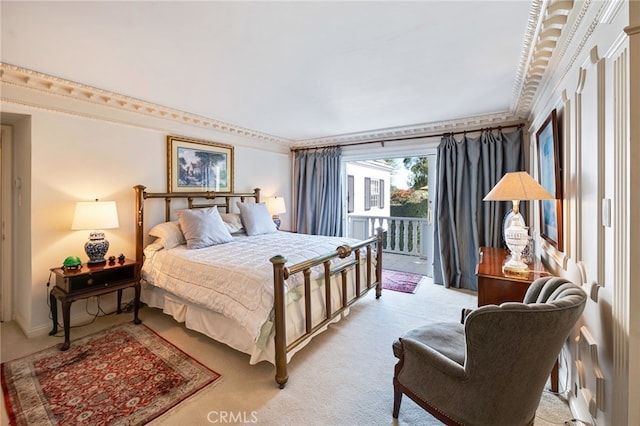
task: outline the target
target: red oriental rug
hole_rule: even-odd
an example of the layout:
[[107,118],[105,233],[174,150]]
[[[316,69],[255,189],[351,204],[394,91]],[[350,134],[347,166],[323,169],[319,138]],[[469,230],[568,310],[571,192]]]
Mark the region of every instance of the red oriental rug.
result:
[[421,275],[404,272],[382,269],[382,287],[385,289],[407,293],[415,293],[416,290],[421,280],[426,277]]
[[2,388],[11,425],[56,425],[61,424],[142,425],[154,419],[205,387],[217,381],[221,376],[198,362],[143,325],[125,324],[73,341],[69,350],[61,352],[57,346],[19,359],[2,363]]

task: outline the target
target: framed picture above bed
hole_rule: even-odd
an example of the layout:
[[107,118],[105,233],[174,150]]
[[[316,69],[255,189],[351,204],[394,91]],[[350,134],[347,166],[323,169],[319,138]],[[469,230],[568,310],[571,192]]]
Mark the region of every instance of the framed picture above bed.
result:
[[562,185],[562,179],[560,171],[560,156],[557,118],[555,108],[536,133],[537,142],[540,178],[540,184],[556,199],[545,200],[541,200],[540,216],[541,222],[541,236],[556,248],[561,251],[563,250]]
[[204,192],[208,191],[223,192],[233,192],[234,160],[234,147],[230,145],[186,138],[173,136],[167,136],[167,150],[168,154],[167,165],[168,192]]

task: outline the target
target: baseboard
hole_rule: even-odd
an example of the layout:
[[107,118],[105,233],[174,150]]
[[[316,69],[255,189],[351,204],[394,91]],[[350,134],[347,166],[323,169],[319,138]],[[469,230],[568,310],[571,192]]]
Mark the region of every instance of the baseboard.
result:
[[[32,327],[26,327],[27,321],[19,315],[16,315],[16,322],[27,338],[33,338],[47,336],[52,329],[53,323],[50,321],[44,324],[37,325]],[[94,319],[95,316],[83,310],[71,315],[71,325],[72,327],[88,323]],[[117,302],[115,298],[107,297],[100,300],[100,307],[103,311],[108,312],[116,311],[117,307]],[[63,332],[61,307],[58,305],[58,321],[60,325],[58,328],[58,333]],[[133,298],[130,300],[123,300],[122,305],[125,306],[133,300]],[[97,311],[97,305],[92,311]],[[83,301],[79,301],[75,304],[79,304]]]
[[578,421],[576,424],[583,426],[595,425],[589,412],[587,407],[579,401],[573,393],[574,392],[570,392],[569,397],[569,407],[573,417],[575,419]]

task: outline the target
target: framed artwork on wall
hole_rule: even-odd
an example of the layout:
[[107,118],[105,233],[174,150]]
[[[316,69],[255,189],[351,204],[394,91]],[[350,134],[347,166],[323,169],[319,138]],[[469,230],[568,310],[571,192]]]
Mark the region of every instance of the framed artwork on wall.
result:
[[167,150],[168,154],[167,169],[168,192],[204,192],[208,191],[221,192],[233,192],[234,150],[233,146],[224,144],[172,136],[167,136]]
[[541,200],[540,212],[541,226],[541,236],[561,252],[563,250],[562,205],[562,178],[560,172],[560,156],[557,117],[555,108],[539,129],[536,134],[538,153],[539,174],[540,184],[556,199],[546,200]]

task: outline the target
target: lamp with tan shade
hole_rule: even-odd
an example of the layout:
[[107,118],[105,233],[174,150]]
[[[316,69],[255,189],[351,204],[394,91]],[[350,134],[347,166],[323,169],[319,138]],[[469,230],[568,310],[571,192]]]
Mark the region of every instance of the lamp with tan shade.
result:
[[505,240],[508,247],[511,253],[511,257],[503,266],[503,271],[520,272],[525,272],[529,271],[528,265],[522,260],[522,252],[527,245],[529,239],[528,230],[519,212],[519,203],[523,200],[534,200],[553,199],[554,197],[525,171],[514,172],[506,173],[502,178],[484,198],[483,201],[512,201],[513,205],[513,216],[508,227],[504,230]]

